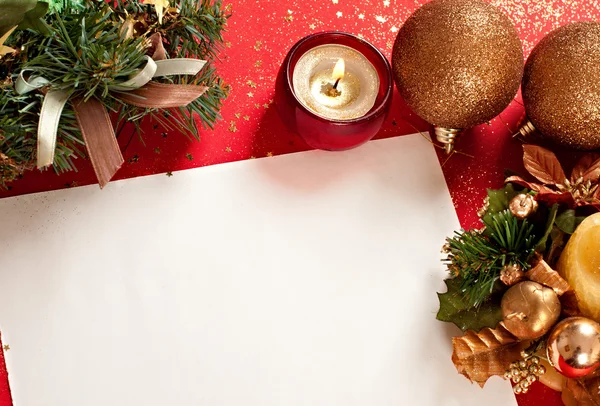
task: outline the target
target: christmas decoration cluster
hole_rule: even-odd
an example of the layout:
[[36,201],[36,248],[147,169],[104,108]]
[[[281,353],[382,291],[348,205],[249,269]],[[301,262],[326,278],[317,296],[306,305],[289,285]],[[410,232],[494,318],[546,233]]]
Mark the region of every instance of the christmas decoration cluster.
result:
[[211,65],[223,44],[222,36],[229,14],[219,0],[45,0],[0,0],[0,162],[0,188],[5,188],[28,169],[50,167],[57,172],[75,170],[75,158],[89,157],[101,187],[107,183],[123,163],[123,158],[117,139],[126,123],[133,122],[139,130],[140,119],[149,116],[165,127],[198,138],[199,127],[211,127],[219,117],[219,109],[229,89]]
[[593,154],[583,156],[567,177],[555,154],[541,146],[524,145],[524,164],[532,180],[515,175],[507,177],[504,189],[488,191],[488,196],[479,213],[483,225],[479,229],[459,231],[447,241],[442,250],[449,274],[446,293],[439,294],[440,308],[436,318],[456,324],[465,334],[453,339],[453,361],[459,373],[482,386],[493,375],[501,376],[513,382],[515,394],[526,393],[533,382],[539,381],[563,393],[565,404],[595,404],[600,401],[599,392],[587,390],[600,384],[600,376],[595,371],[600,365],[600,281],[596,278],[600,245],[600,156]]

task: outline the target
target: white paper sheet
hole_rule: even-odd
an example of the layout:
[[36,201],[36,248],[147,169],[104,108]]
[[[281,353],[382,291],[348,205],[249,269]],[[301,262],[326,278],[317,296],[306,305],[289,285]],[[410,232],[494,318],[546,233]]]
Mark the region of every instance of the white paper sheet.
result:
[[343,153],[309,152],[177,172],[172,178],[160,175],[111,183],[103,192],[94,186],[0,200],[0,328],[11,349],[6,355],[15,406],[147,406],[184,405],[229,406],[469,406],[516,405],[509,383],[493,378],[483,391],[457,374],[450,360],[452,326],[436,321],[437,291],[443,288],[439,249],[445,237],[459,226],[433,147],[417,135],[371,142],[360,148]]

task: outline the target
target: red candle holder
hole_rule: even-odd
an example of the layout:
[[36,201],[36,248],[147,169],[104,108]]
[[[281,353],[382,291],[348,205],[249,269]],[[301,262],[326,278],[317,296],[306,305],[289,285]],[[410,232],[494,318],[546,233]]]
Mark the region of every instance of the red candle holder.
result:
[[[277,76],[275,100],[280,116],[289,129],[302,137],[309,146],[318,149],[335,151],[344,150],[356,147],[370,140],[379,132],[388,113],[392,100],[393,82],[390,64],[386,58],[378,49],[368,42],[348,33],[338,32],[324,32],[310,35],[302,39],[293,46],[287,55]],[[346,120],[338,120],[325,118],[316,114],[303,105],[296,96],[293,85],[293,73],[298,60],[310,49],[327,44],[335,44],[348,46],[363,54],[375,68],[379,77],[379,88],[374,105],[364,116]]]

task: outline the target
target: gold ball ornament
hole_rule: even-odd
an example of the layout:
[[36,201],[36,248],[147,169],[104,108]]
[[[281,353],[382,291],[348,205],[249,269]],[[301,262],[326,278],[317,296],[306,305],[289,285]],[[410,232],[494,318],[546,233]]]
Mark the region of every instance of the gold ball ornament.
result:
[[509,209],[511,214],[515,217],[521,220],[535,213],[538,207],[538,203],[532,195],[526,194],[519,194],[512,199],[509,204]]
[[409,107],[419,116],[434,126],[438,140],[446,145],[447,152],[451,151],[455,139],[463,129],[467,129],[490,120],[496,116],[512,101],[518,90],[522,76],[524,63],[522,46],[516,30],[509,18],[493,5],[481,0],[433,0],[415,11],[403,25],[396,38],[392,55],[393,72],[398,90]]
[[508,289],[502,297],[501,304],[503,319],[506,329],[516,337],[522,340],[539,338],[549,331],[559,318],[561,309],[561,305],[557,295],[554,290],[532,281],[525,281],[517,284]]
[[529,122],[519,131],[526,137],[536,128],[544,137],[559,145],[585,150],[600,149],[600,22],[576,22],[561,27],[553,31],[540,41],[533,50],[526,63],[522,86],[522,92],[525,109]]
[[557,324],[547,339],[547,357],[552,366],[559,372],[568,378],[576,379],[586,376],[600,366],[600,324],[592,320],[582,317],[570,317]]

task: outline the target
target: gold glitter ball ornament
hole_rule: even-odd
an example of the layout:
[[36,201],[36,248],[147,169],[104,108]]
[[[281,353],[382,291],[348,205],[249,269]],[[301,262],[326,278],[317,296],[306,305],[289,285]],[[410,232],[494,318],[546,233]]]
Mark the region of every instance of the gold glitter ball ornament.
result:
[[407,20],[399,31],[393,49],[392,60],[393,72],[398,89],[408,106],[419,116],[436,127],[436,134],[439,141],[448,145],[447,151],[451,151],[453,142],[462,129],[466,129],[488,121],[498,115],[515,97],[522,77],[524,60],[522,46],[516,30],[509,18],[493,5],[481,0],[433,0],[420,8]]
[[515,217],[521,220],[524,219],[532,214],[537,210],[538,206],[537,202],[532,195],[526,194],[519,194],[512,199],[509,204],[509,209],[511,214]]
[[508,289],[503,296],[501,302],[501,306],[503,317],[503,321],[507,330],[515,336],[522,340],[539,338],[549,331],[559,318],[561,309],[561,305],[557,295],[554,290],[532,281],[525,281],[517,284]]
[[557,324],[547,339],[547,357],[552,366],[559,372],[568,378],[576,379],[586,376],[600,366],[600,324],[590,319],[582,317],[570,317]]
[[558,28],[543,38],[533,50],[526,63],[522,86],[523,100],[527,116],[531,123],[544,137],[560,145],[585,150],[600,149],[600,22],[577,22]]

